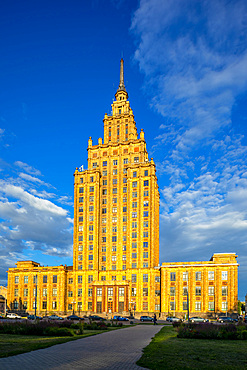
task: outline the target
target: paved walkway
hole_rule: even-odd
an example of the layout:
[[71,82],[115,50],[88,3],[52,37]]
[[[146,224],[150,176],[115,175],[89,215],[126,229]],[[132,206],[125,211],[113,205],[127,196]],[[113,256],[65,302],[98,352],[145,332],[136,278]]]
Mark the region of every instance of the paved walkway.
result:
[[9,370],[20,369],[31,370],[62,369],[60,370],[79,369],[102,369],[113,370],[122,369],[126,370],[143,369],[134,363],[142,356],[142,349],[148,345],[153,337],[163,327],[159,325],[137,325],[139,326],[130,327],[76,340],[51,347],[30,352],[14,356],[0,359],[0,369]]

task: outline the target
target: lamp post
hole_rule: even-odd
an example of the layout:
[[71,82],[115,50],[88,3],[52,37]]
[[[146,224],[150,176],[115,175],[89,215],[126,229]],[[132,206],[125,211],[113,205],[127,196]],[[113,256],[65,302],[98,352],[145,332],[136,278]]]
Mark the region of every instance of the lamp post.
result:
[[35,291],[35,315],[36,317],[37,305],[37,276],[38,276],[36,273],[35,280],[36,284]]
[[74,299],[72,303],[73,305],[73,316],[74,314],[74,306],[76,302],[75,301]]

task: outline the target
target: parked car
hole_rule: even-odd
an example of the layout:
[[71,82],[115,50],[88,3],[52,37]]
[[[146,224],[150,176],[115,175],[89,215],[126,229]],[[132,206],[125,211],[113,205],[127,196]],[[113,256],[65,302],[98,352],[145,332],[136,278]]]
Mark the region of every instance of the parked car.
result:
[[166,319],[166,321],[173,322],[182,322],[183,320],[174,316],[170,317],[172,316],[168,316]]
[[106,319],[100,316],[96,315],[91,315],[90,314],[89,319],[94,320],[105,321]]
[[140,319],[141,322],[150,321],[148,322],[153,322],[154,321],[153,317],[147,316],[141,316]]
[[49,318],[47,319],[52,320],[63,320],[63,318],[57,315],[52,315],[47,317]]
[[221,316],[217,318],[217,322],[224,323],[234,323],[234,321],[231,317],[225,316]]
[[246,315],[243,319],[244,322],[247,323],[247,317]]
[[210,320],[199,317],[190,317],[189,321],[193,323],[196,322],[201,322],[205,323],[206,322],[210,322],[208,321]]
[[119,316],[115,316],[114,315],[113,320],[122,321],[129,321],[129,319],[125,317]]
[[22,317],[21,316],[16,314],[17,313],[7,313],[7,318],[14,319],[21,319]]
[[84,318],[82,317],[80,317],[76,315],[71,315],[66,318],[69,320],[84,320]]
[[39,316],[31,315],[29,315],[26,317],[30,320],[37,320],[35,319],[39,320],[42,320],[43,318]]

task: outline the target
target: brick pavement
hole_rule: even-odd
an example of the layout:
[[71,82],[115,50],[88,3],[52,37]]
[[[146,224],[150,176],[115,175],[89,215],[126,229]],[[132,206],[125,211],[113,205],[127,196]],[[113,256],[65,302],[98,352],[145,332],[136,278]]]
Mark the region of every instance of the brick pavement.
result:
[[28,370],[59,369],[63,370],[74,369],[100,369],[117,370],[121,369],[128,370],[143,369],[134,363],[142,356],[142,349],[148,345],[153,337],[163,326],[157,325],[137,325],[139,326],[130,327],[101,334],[57,345],[51,347],[30,352],[6,358],[0,359],[0,369],[9,370],[23,369]]

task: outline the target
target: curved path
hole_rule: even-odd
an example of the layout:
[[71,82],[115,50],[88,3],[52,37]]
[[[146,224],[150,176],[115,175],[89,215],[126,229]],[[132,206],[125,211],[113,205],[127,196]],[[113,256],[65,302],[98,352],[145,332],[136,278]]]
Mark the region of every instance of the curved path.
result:
[[0,359],[0,369],[9,370],[20,369],[31,370],[62,369],[60,370],[79,369],[105,369],[109,370],[126,369],[124,370],[133,369],[143,369],[134,363],[142,356],[142,349],[148,345],[153,337],[163,327],[159,325],[138,325],[136,326],[107,332],[97,335],[80,339],[46,348],[10,357]]

